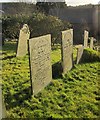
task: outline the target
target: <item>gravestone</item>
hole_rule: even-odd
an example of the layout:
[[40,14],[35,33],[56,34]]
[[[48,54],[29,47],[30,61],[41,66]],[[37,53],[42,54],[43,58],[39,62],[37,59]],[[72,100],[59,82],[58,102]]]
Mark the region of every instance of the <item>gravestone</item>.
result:
[[44,35],[46,36],[42,36],[30,39],[29,41],[30,57],[31,70],[32,84],[32,90],[34,96],[36,94],[49,84],[52,79],[52,74],[51,59],[51,35]]
[[74,47],[78,48],[77,49],[77,57],[76,64],[80,63],[81,61],[81,60],[83,53],[84,48],[83,45],[78,45]]
[[88,40],[89,32],[85,30],[84,33],[84,48],[87,48],[88,46]]
[[90,48],[93,49],[93,44],[94,38],[92,36],[90,39]]
[[24,24],[22,29],[20,31],[19,39],[18,43],[17,56],[18,58],[18,56],[21,57],[25,56],[27,53],[28,49],[27,40],[29,40],[30,35],[29,28],[27,24]]
[[70,70],[72,69],[73,65],[73,29],[68,29],[70,30],[62,31],[62,62],[63,74],[64,74]]

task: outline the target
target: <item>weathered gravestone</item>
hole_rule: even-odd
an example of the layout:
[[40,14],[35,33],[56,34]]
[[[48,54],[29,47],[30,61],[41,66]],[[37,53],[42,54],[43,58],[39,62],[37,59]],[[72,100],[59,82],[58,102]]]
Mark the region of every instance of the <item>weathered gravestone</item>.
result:
[[90,37],[90,48],[93,49],[93,44],[94,38],[92,37]]
[[25,56],[28,50],[27,40],[29,40],[30,35],[29,28],[27,24],[24,24],[22,29],[20,31],[19,39],[18,43],[17,56],[23,57],[24,56]]
[[64,74],[70,70],[71,70],[71,69],[73,66],[73,29],[68,29],[70,30],[62,31],[62,60],[63,74]]
[[77,57],[76,64],[80,63],[81,61],[81,60],[83,53],[84,48],[83,45],[78,45],[74,47],[78,48],[77,49]]
[[2,85],[0,83],[0,120],[3,118],[6,118],[6,109],[3,101],[2,94]]
[[88,40],[89,32],[85,30],[84,33],[84,48],[87,48],[88,46]]
[[31,71],[32,83],[32,87],[33,95],[37,94],[40,91],[46,86],[49,84],[52,79],[52,74],[51,59],[51,35],[46,35],[44,36],[38,37],[30,39],[29,41],[30,57]]

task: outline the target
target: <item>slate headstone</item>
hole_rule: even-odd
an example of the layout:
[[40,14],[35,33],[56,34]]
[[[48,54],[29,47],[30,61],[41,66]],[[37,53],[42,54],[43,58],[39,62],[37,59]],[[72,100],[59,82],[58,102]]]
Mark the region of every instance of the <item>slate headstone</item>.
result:
[[73,29],[69,29],[69,30],[62,31],[62,46],[61,44],[62,48],[62,62],[63,74],[64,74],[70,70],[72,69],[73,65]]
[[52,79],[52,73],[51,58],[51,35],[44,35],[46,36],[42,36],[30,39],[29,41],[30,57],[31,70],[32,84],[32,89],[33,95],[37,94],[39,92],[45,87],[49,84]]
[[18,43],[17,56],[18,57],[22,57],[26,55],[28,50],[28,47],[27,40],[29,40],[30,35],[29,28],[27,24],[24,24],[22,29],[20,31],[19,39]]

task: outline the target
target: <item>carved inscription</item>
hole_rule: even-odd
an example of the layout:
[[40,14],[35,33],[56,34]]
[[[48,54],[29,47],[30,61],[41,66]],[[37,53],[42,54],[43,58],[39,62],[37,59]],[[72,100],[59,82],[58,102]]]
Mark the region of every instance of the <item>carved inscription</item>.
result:
[[68,29],[70,30],[62,31],[62,60],[63,74],[64,74],[70,70],[73,66],[73,29]]
[[46,86],[49,84],[52,79],[52,74],[51,59],[51,35],[46,35],[44,36],[33,38],[29,40],[30,56],[31,69],[32,83],[33,94],[35,95],[36,94],[40,91]]
[[84,48],[87,48],[88,46],[88,40],[89,32],[85,30],[84,33]]
[[93,49],[93,44],[94,38],[92,36],[90,39],[90,48]]
[[18,43],[17,56],[21,56],[22,57],[26,55],[28,50],[27,40],[29,40],[30,35],[29,28],[27,24],[24,24],[22,29],[20,31],[19,39]]
[[78,45],[76,46],[77,50],[77,59],[76,64],[78,64],[81,60],[83,53],[84,48],[83,45]]

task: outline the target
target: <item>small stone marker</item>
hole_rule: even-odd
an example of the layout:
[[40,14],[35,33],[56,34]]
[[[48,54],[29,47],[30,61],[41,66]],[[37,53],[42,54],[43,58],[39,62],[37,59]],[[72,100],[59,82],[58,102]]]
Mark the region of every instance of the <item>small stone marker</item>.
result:
[[76,64],[80,63],[83,53],[84,48],[83,45],[78,45],[74,47],[78,48],[77,49],[77,57]]
[[85,30],[84,33],[84,48],[87,48],[88,46],[88,40],[89,32]]
[[32,87],[33,95],[37,94],[40,91],[49,84],[52,79],[52,73],[51,58],[51,35],[47,35],[43,36],[30,39],[29,41],[30,57],[31,71],[32,83]]
[[73,65],[73,29],[68,29],[70,30],[62,31],[62,60],[63,74],[64,74],[70,70],[72,69]]
[[93,44],[94,38],[92,36],[90,39],[90,48],[93,49]]
[[22,29],[20,31],[19,39],[18,43],[17,56],[18,58],[18,56],[22,57],[25,56],[28,50],[27,40],[29,40],[30,35],[29,28],[27,24],[24,24]]

